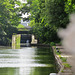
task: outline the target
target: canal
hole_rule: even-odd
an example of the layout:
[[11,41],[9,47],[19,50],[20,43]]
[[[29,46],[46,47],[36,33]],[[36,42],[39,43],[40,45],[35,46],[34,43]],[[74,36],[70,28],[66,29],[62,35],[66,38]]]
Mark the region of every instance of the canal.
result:
[[6,49],[0,48],[0,75],[50,75],[48,74],[56,72],[55,60],[53,54],[52,50],[50,48],[46,48],[38,47],[40,48],[36,47],[24,47],[20,49]]

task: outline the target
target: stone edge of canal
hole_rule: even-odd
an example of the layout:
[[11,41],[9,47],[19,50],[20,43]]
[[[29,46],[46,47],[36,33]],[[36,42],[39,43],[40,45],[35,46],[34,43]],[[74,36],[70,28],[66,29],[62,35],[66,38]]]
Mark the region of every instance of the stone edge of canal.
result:
[[56,61],[58,73],[50,73],[50,75],[67,75],[65,74],[70,75],[72,75],[72,70],[70,74],[66,72],[64,73],[61,72],[64,70],[64,66],[62,61],[61,60],[57,55],[54,50],[55,50],[54,46],[51,47],[51,48],[53,51],[54,56]]

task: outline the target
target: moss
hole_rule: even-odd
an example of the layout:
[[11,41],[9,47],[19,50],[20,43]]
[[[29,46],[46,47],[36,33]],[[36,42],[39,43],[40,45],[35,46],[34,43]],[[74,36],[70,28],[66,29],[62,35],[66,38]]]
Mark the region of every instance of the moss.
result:
[[16,47],[14,48],[18,49],[20,48],[20,37],[22,36],[18,35],[13,35],[14,38],[15,36],[15,42],[12,43],[12,47]]

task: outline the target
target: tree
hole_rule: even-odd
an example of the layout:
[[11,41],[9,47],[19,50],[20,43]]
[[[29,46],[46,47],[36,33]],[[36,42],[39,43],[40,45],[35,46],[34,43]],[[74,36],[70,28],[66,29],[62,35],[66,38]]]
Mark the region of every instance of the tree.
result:
[[[19,8],[15,8],[15,4],[19,5],[21,3],[19,1],[15,0],[16,1],[10,0],[0,0],[0,41],[1,42],[5,41],[3,42],[8,42],[9,40],[9,38],[10,40],[13,33],[16,29],[15,26],[19,24],[20,22],[20,16],[19,12],[20,10],[20,6]],[[7,37],[8,38],[2,36],[9,36]],[[1,34],[2,33],[3,31],[3,34]],[[15,29],[14,30],[14,28],[15,28]],[[2,40],[2,39],[3,39],[4,40]],[[7,38],[7,41],[6,40]]]
[[65,3],[65,10],[67,14],[70,14],[75,13],[75,0],[67,0]]
[[31,6],[30,5],[31,9],[30,11],[31,15],[31,18],[30,16],[31,23],[30,24],[33,28],[33,32],[37,38],[38,39],[39,37],[40,42],[44,42],[46,40],[44,36],[44,32],[45,18],[45,12],[42,11],[45,11],[45,0],[40,0],[42,1],[38,0],[33,0]]
[[32,26],[33,30],[33,32],[38,39],[39,37],[40,42],[45,43],[49,43],[53,41],[59,41],[59,39],[57,35],[57,32],[60,27],[66,28],[66,27],[69,22],[69,14],[75,11],[75,1],[73,0],[28,0],[29,3],[30,1],[30,7],[29,5],[30,9],[30,14],[31,12],[30,21],[31,19],[30,25]]
[[[68,15],[65,11],[65,2],[67,1],[60,0],[62,1],[54,0],[46,0],[46,10],[47,8],[46,13],[46,22],[48,23],[48,27],[49,31],[48,30],[49,34],[47,34],[47,35],[50,40],[49,43],[51,41],[55,41],[59,40],[58,35],[57,37],[57,32],[60,27],[61,27],[65,28],[69,21]],[[50,29],[49,30],[49,28],[50,28]]]

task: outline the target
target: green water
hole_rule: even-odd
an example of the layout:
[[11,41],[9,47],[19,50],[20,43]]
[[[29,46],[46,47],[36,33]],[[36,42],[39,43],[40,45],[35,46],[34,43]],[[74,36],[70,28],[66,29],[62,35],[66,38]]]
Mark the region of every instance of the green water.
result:
[[25,48],[17,49],[0,49],[0,75],[50,75],[48,74],[56,72],[55,60],[51,49],[50,51],[50,48],[39,48],[35,47],[37,48],[33,47],[34,48],[30,47],[23,47]]

